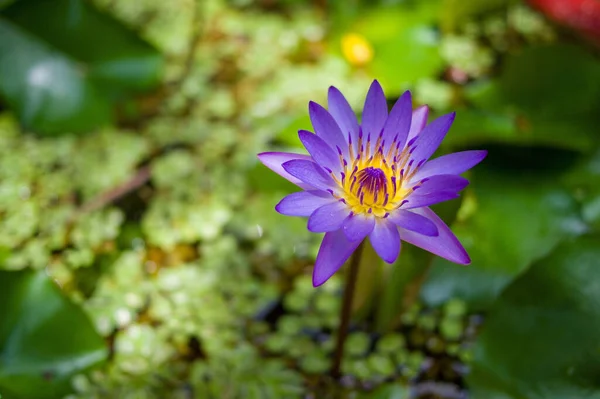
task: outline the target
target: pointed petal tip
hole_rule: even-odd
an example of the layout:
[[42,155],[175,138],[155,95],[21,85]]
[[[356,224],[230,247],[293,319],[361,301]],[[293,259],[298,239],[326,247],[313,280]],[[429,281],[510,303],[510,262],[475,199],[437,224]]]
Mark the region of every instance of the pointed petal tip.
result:
[[375,89],[379,90],[383,92],[382,86],[381,86],[380,82],[376,79],[374,79],[371,84],[369,90]]
[[320,110],[326,111],[326,109],[320,104],[316,102],[311,100],[310,102],[309,100],[309,112],[322,111]]
[[313,268],[312,280],[312,284],[314,288],[316,288],[324,284],[329,278],[323,279],[323,277],[321,276],[317,276],[317,274]]
[[463,255],[463,258],[458,260],[456,263],[460,265],[467,266],[471,264],[471,259],[469,255],[465,251]]
[[278,213],[282,214],[281,209],[281,204],[283,201],[283,199],[281,200],[276,204],[274,208]]
[[306,130],[300,129],[302,130],[298,130],[298,136],[301,141],[303,141],[303,138],[306,138],[307,136],[312,134],[312,133]]
[[326,233],[320,246],[314,266],[312,280],[315,287],[320,286],[339,270],[346,261],[356,249],[360,243],[359,241],[355,242],[350,242],[345,238],[344,233],[340,230]]
[[287,169],[289,166],[294,164],[293,161],[295,160],[288,160],[290,161],[283,162],[281,165],[283,169],[287,172]]
[[[447,256],[441,256],[442,254],[438,255],[458,265],[465,266],[467,266],[471,264],[471,259],[469,255],[461,244],[459,249],[458,247],[459,253]],[[459,244],[461,243],[457,240]]]
[[475,166],[481,162],[487,157],[488,153],[488,151],[486,150],[472,150],[472,152],[476,154],[476,161],[469,169]]
[[389,264],[393,264],[397,259],[399,254],[397,255],[393,258],[382,258],[385,262]]
[[257,159],[258,157],[259,161],[263,162],[264,157],[267,156],[268,156],[269,152],[262,152],[257,154]]

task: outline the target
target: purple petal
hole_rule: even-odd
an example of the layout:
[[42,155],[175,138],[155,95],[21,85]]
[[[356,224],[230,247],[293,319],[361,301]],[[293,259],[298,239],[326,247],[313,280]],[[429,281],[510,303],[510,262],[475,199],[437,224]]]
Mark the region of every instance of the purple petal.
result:
[[429,219],[419,214],[402,209],[397,209],[389,215],[388,220],[400,227],[426,236],[435,236],[439,235],[436,225]]
[[348,241],[342,230],[335,231],[326,233],[320,247],[315,264],[313,272],[312,280],[315,287],[319,286],[326,282],[345,262],[359,245],[361,241],[356,241],[352,242]]
[[282,166],[285,171],[294,177],[309,185],[309,188],[314,188],[326,191],[329,189],[337,189],[337,186],[332,177],[324,172],[320,166],[311,160],[292,160],[284,163]]
[[378,81],[374,80],[367,94],[364,106],[362,120],[362,131],[366,140],[366,137],[370,134],[372,143],[376,142],[376,138],[382,130],[387,119],[388,111],[386,99],[383,91]]
[[488,151],[482,150],[474,150],[472,151],[464,151],[445,155],[432,160],[424,164],[415,175],[412,180],[415,181],[431,176],[439,174],[460,174],[476,165],[486,157]]
[[393,263],[398,257],[400,250],[400,238],[398,228],[393,223],[388,221],[385,219],[378,219],[373,230],[369,236],[372,246],[377,254],[387,263]]
[[374,227],[375,223],[375,217],[371,215],[357,214],[353,214],[343,223],[343,229],[346,236],[350,241],[355,241],[364,239],[367,235],[371,233]]
[[347,204],[342,201],[336,201],[336,202],[322,206],[314,211],[309,218],[307,227],[309,231],[318,233],[334,231],[340,229],[350,213],[350,210]]
[[405,204],[401,205],[402,209],[410,209],[423,207],[432,205],[454,199],[458,198],[459,194],[454,191],[438,191],[438,192],[421,195],[411,195],[407,201],[406,199],[404,203]]
[[317,163],[324,168],[336,174],[341,173],[341,165],[339,157],[320,137],[310,132],[301,129],[298,133],[299,138],[316,163]]
[[[450,174],[441,174],[429,177],[422,180],[422,183],[417,183],[413,188],[415,195],[421,195],[444,191],[455,192],[461,191],[463,189],[469,184],[468,180],[458,175]],[[410,194],[407,199],[409,199],[414,194]]]
[[397,101],[391,111],[387,119],[383,129],[383,140],[385,140],[384,154],[386,154],[389,148],[395,143],[399,143],[399,148],[404,148],[410,130],[412,117],[412,101],[410,92],[406,91]]
[[412,140],[416,136],[423,130],[426,125],[428,116],[429,110],[428,106],[424,105],[419,107],[413,111],[412,116],[412,120],[410,129],[407,140],[408,141]]
[[328,146],[337,153],[341,152],[347,159],[348,155],[348,144],[341,131],[340,128],[334,119],[328,111],[320,105],[311,101],[309,104],[309,115],[316,134],[327,143]]
[[282,164],[292,160],[301,160],[310,161],[311,157],[307,155],[282,152],[264,152],[257,155],[259,159],[265,166],[294,184],[295,184],[304,189],[312,189],[310,185],[303,182],[299,179],[291,175],[283,169]]
[[356,115],[343,95],[337,88],[330,86],[328,93],[328,107],[329,111],[339,126],[345,139],[348,140],[348,136],[350,136],[355,153],[357,152],[357,147],[359,128]]
[[425,127],[416,137],[413,147],[414,149],[411,155],[411,159],[416,164],[424,162],[436,151],[451,126],[455,116],[455,113],[451,113],[442,116],[436,119]]
[[314,211],[322,206],[335,202],[337,200],[329,193],[318,190],[313,190],[309,191],[303,191],[290,194],[283,198],[275,207],[276,211],[287,216],[302,216],[306,217],[311,215]]
[[432,221],[437,227],[439,234],[435,237],[429,237],[400,228],[401,239],[455,263],[462,264],[469,264],[470,260],[469,256],[456,237],[441,219],[429,208],[420,208],[412,211],[426,217]]

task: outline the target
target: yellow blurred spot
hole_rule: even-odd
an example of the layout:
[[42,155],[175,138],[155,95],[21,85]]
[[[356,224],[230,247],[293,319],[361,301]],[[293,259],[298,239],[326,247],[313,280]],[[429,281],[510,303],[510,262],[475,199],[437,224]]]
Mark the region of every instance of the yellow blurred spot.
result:
[[373,57],[373,49],[369,42],[361,35],[354,33],[348,33],[342,37],[341,43],[342,47],[342,52],[345,58],[352,64],[356,66],[362,66],[370,62]]

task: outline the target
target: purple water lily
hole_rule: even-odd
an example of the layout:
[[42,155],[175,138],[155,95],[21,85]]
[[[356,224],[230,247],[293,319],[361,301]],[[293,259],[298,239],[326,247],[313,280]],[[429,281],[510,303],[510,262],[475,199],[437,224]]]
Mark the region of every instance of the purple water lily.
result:
[[325,233],[315,264],[312,284],[317,287],[327,281],[343,264],[363,240],[368,236],[375,251],[385,262],[392,263],[398,258],[401,239],[458,264],[470,264],[470,258],[460,243],[447,226],[428,206],[458,197],[458,193],[468,185],[469,181],[459,175],[477,164],[485,158],[487,151],[467,151],[448,154],[429,161],[448,131],[455,117],[454,113],[444,115],[427,124],[428,109],[425,105],[413,111],[410,91],[405,92],[398,100],[389,113],[384,93],[379,83],[374,80],[367,95],[360,125],[347,101],[338,89],[330,87],[328,94],[329,111],[313,101],[309,103],[309,114],[316,134],[301,129],[298,136],[310,155],[279,152],[267,152],[257,155],[263,164],[304,190],[286,196],[275,208],[283,215],[308,217],[308,230]]

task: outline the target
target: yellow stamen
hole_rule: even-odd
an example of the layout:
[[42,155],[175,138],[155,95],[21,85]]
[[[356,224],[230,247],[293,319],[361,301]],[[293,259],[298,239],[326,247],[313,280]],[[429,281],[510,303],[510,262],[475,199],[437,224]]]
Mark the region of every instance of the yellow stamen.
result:
[[[334,177],[336,181],[340,186],[342,194],[341,196],[351,208],[353,213],[358,214],[371,213],[378,217],[386,217],[390,212],[399,207],[409,193],[413,190],[402,185],[408,181],[407,174],[401,175],[399,165],[405,165],[408,161],[408,152],[404,150],[394,164],[394,157],[390,157],[391,152],[383,155],[382,140],[379,136],[374,154],[370,156],[370,143],[368,139],[366,147],[357,158],[351,159],[351,163],[344,169],[345,177],[341,181]],[[362,136],[358,140],[359,150],[362,143]],[[395,156],[399,155],[399,150],[395,151]]]

